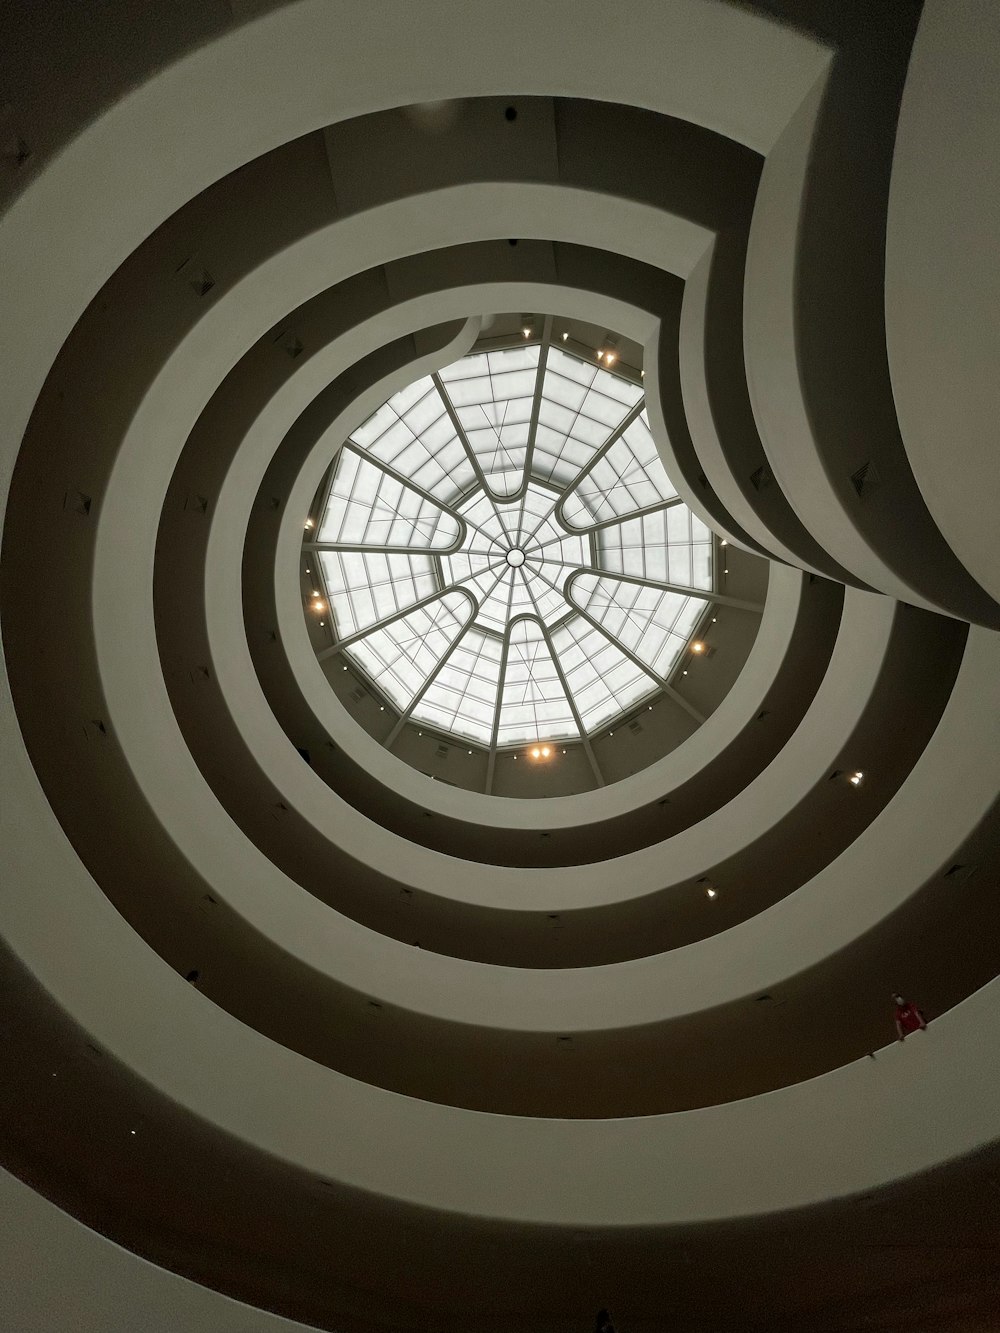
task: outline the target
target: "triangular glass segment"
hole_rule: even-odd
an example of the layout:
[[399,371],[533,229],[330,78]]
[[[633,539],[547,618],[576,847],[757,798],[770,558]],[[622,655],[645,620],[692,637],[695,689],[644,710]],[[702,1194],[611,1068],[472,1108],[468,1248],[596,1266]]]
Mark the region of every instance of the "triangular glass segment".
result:
[[464,738],[488,745],[491,739],[501,664],[502,638],[472,627],[462,638],[455,650],[433,680],[413,711],[412,717],[445,732],[452,732]]
[[434,593],[438,587],[431,556],[424,554],[396,554],[319,551],[318,555],[332,609],[337,636],[343,640],[378,623]]
[[570,602],[584,612],[626,649],[646,664],[661,678],[666,676],[684,649],[707,605],[705,599],[586,572],[571,580],[569,592]]
[[567,354],[557,347],[551,347],[547,359],[532,461],[532,473],[535,479],[562,488],[568,485],[591,460],[641,397],[641,389],[602,369]]
[[709,590],[713,587],[712,538],[708,527],[684,505],[677,505],[642,517],[627,520],[599,531],[596,535],[599,565],[605,570],[697,589]]
[[584,529],[655,506],[676,497],[677,492],[667,477],[643,412],[624,431],[567,494],[562,507],[562,517],[571,528]]
[[376,629],[352,645],[350,651],[369,677],[400,711],[405,710],[468,625],[474,610],[470,597],[453,589],[436,601],[411,611],[386,626]]
[[453,405],[466,437],[492,492],[499,497],[513,496],[523,484],[530,423],[540,348],[534,345],[468,356],[442,372],[440,378]]
[[445,404],[432,378],[425,376],[397,393],[352,434],[351,439],[359,448],[381,461],[444,504],[453,505],[476,484],[475,470],[446,410]]
[[528,740],[553,740],[578,737],[579,731],[557,670],[539,624],[533,620],[519,620],[511,626],[502,690],[497,742],[501,746]]
[[318,542],[338,545],[419,550],[444,550],[455,546],[461,535],[461,524],[455,516],[443,509],[434,501],[388,473],[367,457],[345,445],[339,456],[326,510],[320,526]]
[[550,632],[553,646],[558,656],[585,729],[588,733],[618,717],[634,705],[659,689],[658,684],[597,629],[579,615],[574,615]]

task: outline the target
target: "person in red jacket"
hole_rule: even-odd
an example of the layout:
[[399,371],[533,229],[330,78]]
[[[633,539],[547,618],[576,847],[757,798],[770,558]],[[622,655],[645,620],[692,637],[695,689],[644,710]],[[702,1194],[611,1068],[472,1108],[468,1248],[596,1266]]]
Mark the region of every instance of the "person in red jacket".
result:
[[895,1005],[895,1023],[899,1041],[903,1042],[906,1036],[918,1030],[926,1030],[927,1023],[920,1009],[910,1001],[905,1000],[900,994],[894,993],[892,997]]

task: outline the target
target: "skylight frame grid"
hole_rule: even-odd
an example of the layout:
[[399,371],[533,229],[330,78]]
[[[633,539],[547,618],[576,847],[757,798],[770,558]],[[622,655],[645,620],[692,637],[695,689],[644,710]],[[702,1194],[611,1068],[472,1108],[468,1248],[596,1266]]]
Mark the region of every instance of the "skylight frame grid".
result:
[[617,429],[642,396],[641,389],[599,367],[582,361],[557,347],[550,348],[543,386],[535,445],[536,453],[547,461],[544,469],[536,462],[534,468],[539,480],[558,481],[564,488],[591,462],[609,436]]
[[345,639],[374,626],[381,620],[440,590],[440,582],[434,558],[430,553],[391,553],[350,550],[327,551],[317,550],[315,555],[321,574],[337,637]]
[[451,512],[381,466],[378,461],[346,444],[339,454],[318,531],[317,543],[321,545],[375,549],[424,549],[437,551],[446,550],[461,539],[461,523]]
[[602,529],[597,534],[599,568],[611,573],[621,573],[656,581],[688,586],[694,591],[711,591],[714,587],[714,545],[710,531],[686,506],[677,505],[639,518],[624,518],[621,523]]
[[[546,738],[584,740],[658,691],[683,650],[684,638],[674,632],[678,614],[699,589],[686,579],[668,577],[682,567],[669,548],[699,548],[697,577],[710,589],[714,581],[712,534],[678,502],[659,460],[642,403],[641,387],[546,343],[543,356],[537,345],[475,355],[420,381],[372,415],[342,450],[367,459],[390,479],[358,497],[371,511],[360,532],[382,537],[370,596],[333,578],[328,593],[336,639],[350,639],[349,627],[360,631],[344,650],[349,657],[367,636],[365,621],[425,589],[433,571],[441,594],[460,587],[479,599],[479,612],[412,698],[412,721],[472,743],[507,749],[543,736],[523,732],[502,716],[505,681],[499,678],[499,657],[512,616],[536,617],[546,636],[557,635],[570,654],[557,672],[547,637],[548,689],[559,689],[573,716],[571,733]],[[583,568],[604,591],[589,611],[603,628],[595,628],[563,594],[564,583]],[[319,543],[336,546],[340,571],[348,554],[371,558],[373,548],[363,543],[325,541],[331,499],[337,496],[339,463],[328,486]],[[684,582],[690,590],[681,603],[663,590],[599,582],[620,572],[647,579],[662,568],[662,582]],[[686,538],[665,542],[667,554],[657,563],[635,553],[658,532],[675,537],[684,525]],[[634,516],[610,505],[601,488],[608,485],[618,506],[658,500],[657,513]],[[584,522],[560,522],[575,491],[591,506]],[[485,440],[465,410],[479,407],[494,441]],[[546,451],[552,422],[565,428],[556,455]],[[514,545],[526,552],[523,566],[510,569],[504,557]],[[356,654],[361,673],[382,679],[386,670],[374,657],[367,669]],[[395,525],[385,522],[383,499],[400,500]],[[561,718],[533,715],[535,725],[568,726],[565,707]],[[573,657],[582,641],[594,659],[586,671]],[[332,553],[317,550],[322,581]],[[613,626],[625,635],[624,649],[608,640]],[[344,595],[355,599],[339,621],[336,613]],[[612,605],[608,589],[618,586],[621,605]],[[510,667],[512,683],[520,667],[516,649]],[[547,398],[545,385],[562,385],[560,393]],[[413,473],[414,487],[392,471]],[[469,645],[479,645],[478,674]],[[500,480],[493,468],[498,464],[507,470]],[[535,437],[528,439],[534,411]]]
[[505,670],[501,685],[496,744],[503,747],[540,740],[581,739],[572,705],[563,689],[562,680],[541,626],[531,619],[523,619],[509,626]]
[[408,710],[428,679],[433,679],[456,642],[467,632],[475,611],[473,599],[453,588],[444,592],[438,602],[428,607],[416,608],[403,618],[384,628],[378,628],[351,646],[350,654],[377,689],[401,712]]

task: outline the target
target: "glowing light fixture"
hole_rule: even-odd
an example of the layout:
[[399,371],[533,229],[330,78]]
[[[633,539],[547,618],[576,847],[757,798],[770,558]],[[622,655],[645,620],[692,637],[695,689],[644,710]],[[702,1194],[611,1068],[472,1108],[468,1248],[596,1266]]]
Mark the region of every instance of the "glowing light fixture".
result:
[[717,890],[709,886],[706,890],[706,896],[710,899],[714,899],[717,895]]
[[705,650],[705,644],[700,641],[694,641],[691,645],[691,651],[696,654],[702,654]]
[[860,785],[863,780],[864,775],[862,771],[857,771],[851,775],[849,781],[856,786]]

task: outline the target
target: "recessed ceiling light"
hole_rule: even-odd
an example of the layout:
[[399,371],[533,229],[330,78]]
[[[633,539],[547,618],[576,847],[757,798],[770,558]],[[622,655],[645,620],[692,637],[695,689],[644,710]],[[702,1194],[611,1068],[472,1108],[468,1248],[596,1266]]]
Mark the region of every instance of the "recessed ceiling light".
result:
[[849,779],[852,784],[856,786],[862,783],[864,775],[861,771],[856,771]]
[[551,753],[550,747],[544,745],[541,752],[543,757],[548,757]]
[[312,518],[305,520],[304,528],[308,530],[313,528],[314,524]]
[[531,750],[532,756],[536,759],[540,757],[540,750],[537,746]]
[[691,645],[691,651],[696,654],[700,654],[704,652],[705,648],[705,644],[700,641],[694,641]]
[[717,890],[711,887],[706,889],[706,896],[710,899],[714,899],[717,895]]
[[562,333],[562,339],[564,342],[568,340],[569,336],[569,332],[568,331]]
[[720,544],[723,547],[727,547],[728,543],[726,539],[721,539]]

